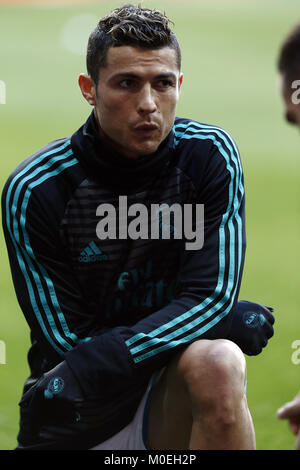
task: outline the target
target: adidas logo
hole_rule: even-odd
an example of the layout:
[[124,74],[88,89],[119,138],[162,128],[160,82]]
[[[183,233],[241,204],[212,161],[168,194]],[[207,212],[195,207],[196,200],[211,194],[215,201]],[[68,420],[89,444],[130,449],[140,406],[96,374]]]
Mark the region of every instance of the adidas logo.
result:
[[79,258],[78,256],[78,261],[80,262],[87,263],[106,260],[108,259],[108,256],[101,251],[94,242],[90,242],[84,249],[80,254]]

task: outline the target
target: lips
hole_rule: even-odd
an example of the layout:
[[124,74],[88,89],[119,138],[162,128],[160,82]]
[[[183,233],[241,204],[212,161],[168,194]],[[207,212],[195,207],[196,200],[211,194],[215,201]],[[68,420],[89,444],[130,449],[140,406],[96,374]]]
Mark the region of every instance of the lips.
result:
[[156,124],[140,124],[134,128],[135,131],[140,132],[149,132],[154,131],[158,129],[158,125]]

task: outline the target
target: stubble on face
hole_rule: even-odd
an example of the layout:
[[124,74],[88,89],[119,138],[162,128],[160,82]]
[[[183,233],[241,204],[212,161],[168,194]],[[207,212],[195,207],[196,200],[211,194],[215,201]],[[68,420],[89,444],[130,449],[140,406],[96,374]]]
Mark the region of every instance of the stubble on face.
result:
[[100,69],[99,80],[96,90],[96,96],[95,115],[98,123],[100,135],[107,144],[128,158],[137,158],[142,155],[153,153],[170,132],[174,122],[182,77],[177,67],[175,50],[167,47],[156,50],[146,50],[128,46],[121,46],[108,49],[107,65]]

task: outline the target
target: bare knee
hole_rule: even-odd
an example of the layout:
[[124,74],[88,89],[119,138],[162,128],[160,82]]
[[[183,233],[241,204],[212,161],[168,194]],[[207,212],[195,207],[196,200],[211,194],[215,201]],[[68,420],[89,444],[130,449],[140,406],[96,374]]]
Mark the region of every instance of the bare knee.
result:
[[195,342],[188,346],[182,354],[178,362],[178,370],[187,383],[198,381],[204,377],[207,379],[211,376],[216,383],[228,379],[232,379],[244,381],[246,370],[245,359],[243,354],[239,347],[229,340],[222,339],[216,340],[200,340]]
[[191,402],[193,413],[216,417],[214,418],[224,424],[229,424],[235,421],[236,411],[244,397],[244,386],[246,375],[246,365],[244,356],[240,349],[235,344],[228,340],[219,339],[221,340],[200,340],[193,343],[187,347],[180,357],[178,364],[178,372],[182,377],[186,385]]

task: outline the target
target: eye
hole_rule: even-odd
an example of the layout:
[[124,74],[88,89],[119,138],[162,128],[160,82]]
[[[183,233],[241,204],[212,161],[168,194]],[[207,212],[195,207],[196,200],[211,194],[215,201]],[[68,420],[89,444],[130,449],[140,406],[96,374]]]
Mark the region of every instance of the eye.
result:
[[158,86],[160,86],[162,88],[167,88],[173,86],[173,82],[169,79],[163,79],[158,82]]
[[120,82],[120,86],[126,88],[129,86],[130,86],[131,82],[129,79],[125,79]]
[[119,85],[121,88],[128,89],[133,87],[135,83],[135,81],[131,79],[124,79],[119,82]]
[[163,78],[157,81],[155,86],[158,91],[163,92],[169,91],[169,90],[174,88],[176,86],[176,82],[170,78]]

